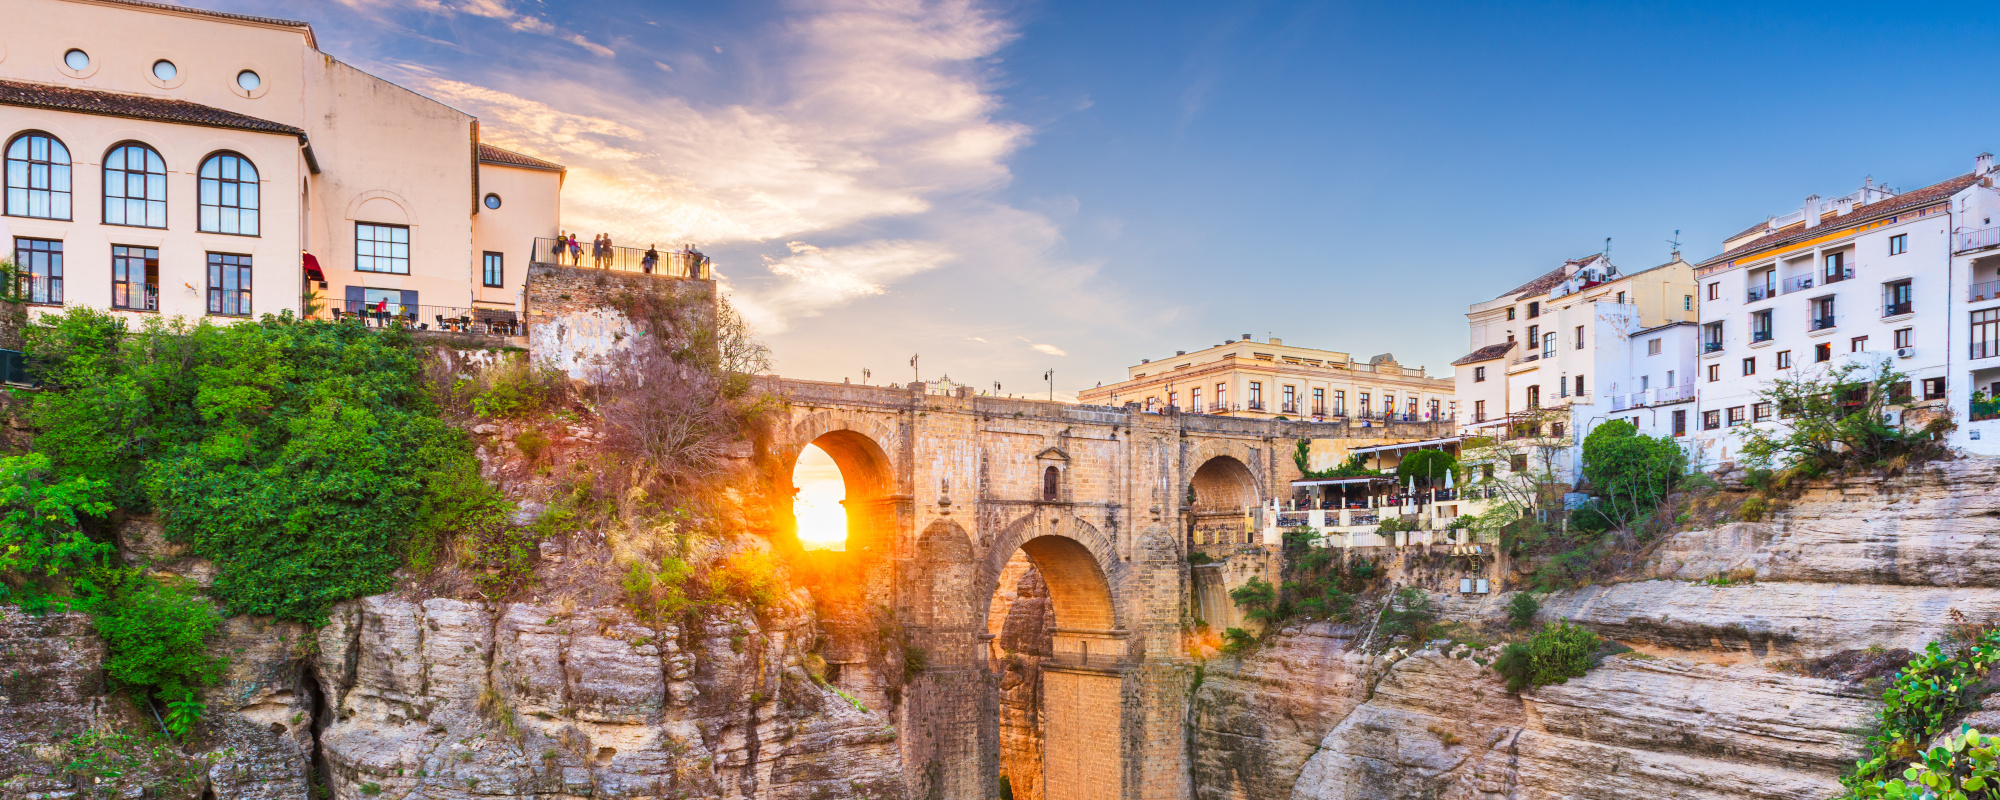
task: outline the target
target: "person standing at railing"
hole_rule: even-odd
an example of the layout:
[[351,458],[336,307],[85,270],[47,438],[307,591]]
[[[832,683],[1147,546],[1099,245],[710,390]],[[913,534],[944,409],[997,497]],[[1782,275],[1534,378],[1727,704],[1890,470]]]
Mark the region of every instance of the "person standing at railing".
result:
[[616,254],[612,238],[608,232],[603,235],[604,268],[615,268]]
[[568,246],[568,235],[560,231],[551,249],[552,259],[552,263],[560,264]]
[[593,266],[600,268],[603,266],[603,238],[601,233],[593,237],[592,250]]
[[581,249],[574,232],[568,235],[568,245],[572,266],[580,266]]
[[644,273],[649,275],[654,273],[655,268],[659,260],[659,254],[656,249],[656,245],[649,245],[648,250],[644,253],[642,261],[642,268]]

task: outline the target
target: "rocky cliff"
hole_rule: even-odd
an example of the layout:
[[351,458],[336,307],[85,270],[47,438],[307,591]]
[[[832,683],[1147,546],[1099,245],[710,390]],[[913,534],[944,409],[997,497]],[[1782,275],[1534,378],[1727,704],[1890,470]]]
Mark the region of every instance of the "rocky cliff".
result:
[[[2000,494],[1992,491],[2000,463],[1968,459],[1938,464],[1908,475],[1815,483],[1769,519],[1676,534],[1659,545],[1629,580],[1547,597],[1541,617],[1571,619],[1634,649],[1569,682],[1513,694],[1466,649],[1372,656],[1353,649],[1354,631],[1326,623],[1283,632],[1251,656],[1211,662],[1193,704],[1194,783],[1201,798],[1480,798],[1747,797],[1821,800],[1838,792],[1837,776],[1858,757],[1880,692],[1858,680],[1882,672],[1825,670],[1827,664],[1920,647],[1945,633],[1954,609],[1973,622],[2000,622]],[[1449,618],[1498,620],[1505,596],[1474,602],[1443,597]]]

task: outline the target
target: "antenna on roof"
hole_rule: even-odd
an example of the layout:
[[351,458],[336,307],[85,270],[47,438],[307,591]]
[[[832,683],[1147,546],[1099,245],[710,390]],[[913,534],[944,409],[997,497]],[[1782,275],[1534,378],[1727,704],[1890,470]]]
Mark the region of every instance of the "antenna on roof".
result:
[[1673,238],[1667,241],[1672,247],[1674,253],[1679,253],[1681,248],[1681,243],[1679,237],[1681,232],[1678,228],[1674,234]]
[[1609,255],[1611,251],[1612,238],[1607,236],[1605,245],[1602,256],[1608,263],[1609,259]]

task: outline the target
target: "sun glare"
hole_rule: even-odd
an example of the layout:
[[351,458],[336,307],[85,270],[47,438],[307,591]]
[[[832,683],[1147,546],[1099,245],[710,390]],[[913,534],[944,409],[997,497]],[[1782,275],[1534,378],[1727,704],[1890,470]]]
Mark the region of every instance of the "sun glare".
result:
[[837,466],[830,456],[817,446],[809,445],[802,452],[795,466],[793,480],[798,490],[794,502],[794,510],[798,525],[798,535],[801,545],[807,549],[843,550],[848,530],[845,508],[840,504],[845,497],[845,485]]

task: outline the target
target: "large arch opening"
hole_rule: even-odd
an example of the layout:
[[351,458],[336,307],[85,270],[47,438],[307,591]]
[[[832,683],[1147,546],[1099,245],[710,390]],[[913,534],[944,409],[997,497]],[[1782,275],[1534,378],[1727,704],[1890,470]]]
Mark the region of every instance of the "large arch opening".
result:
[[784,491],[773,506],[780,547],[795,554],[793,577],[812,589],[825,635],[823,656],[826,682],[874,707],[889,707],[891,694],[888,667],[876,644],[882,621],[877,610],[893,596],[892,554],[896,533],[897,511],[893,499],[894,471],[886,452],[873,438],[851,429],[827,431],[786,455],[777,473]]
[[894,519],[886,501],[894,481],[890,464],[881,446],[866,435],[850,430],[837,430],[820,435],[792,455],[784,469],[792,502],[780,511],[786,533],[806,550],[863,551],[885,548],[892,543]]
[[1217,456],[1201,464],[1190,478],[1188,504],[1191,509],[1188,545],[1192,547],[1255,544],[1256,526],[1252,523],[1260,500],[1254,475],[1242,461],[1230,456]]
[[988,656],[998,697],[988,708],[995,709],[999,753],[997,778],[1017,800],[1095,800],[1120,796],[1122,670],[1126,653],[1125,632],[1118,628],[1109,581],[1094,554],[1078,540],[1054,534],[1031,537],[1011,553],[997,575],[987,617]]

